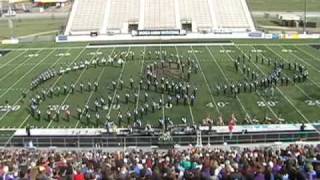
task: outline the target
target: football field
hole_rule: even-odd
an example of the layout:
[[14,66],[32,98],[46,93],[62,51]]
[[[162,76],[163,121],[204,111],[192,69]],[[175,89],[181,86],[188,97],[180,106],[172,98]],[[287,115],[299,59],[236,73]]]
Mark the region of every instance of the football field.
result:
[[[131,125],[138,120],[144,125],[149,124],[157,126],[160,120],[169,118],[173,124],[198,124],[212,121],[214,125],[227,125],[233,113],[239,124],[313,123],[318,122],[320,113],[320,45],[304,43],[271,43],[263,42],[256,42],[189,44],[165,44],[101,46],[92,46],[83,44],[67,45],[60,44],[54,46],[30,45],[0,49],[1,54],[0,61],[0,129],[23,128],[29,125],[40,128],[89,128],[104,127],[107,121],[112,121],[117,125],[124,127]],[[56,75],[42,83],[36,88],[31,90],[31,82],[42,73],[50,70],[58,72],[64,70],[62,74]],[[155,64],[159,88],[152,83],[147,89],[147,68]],[[182,95],[178,101],[174,88],[182,83],[182,90],[189,85],[186,100]],[[277,81],[265,86],[261,81],[275,74],[280,68],[281,76],[277,76]],[[30,103],[39,96],[39,102],[33,115]],[[172,87],[172,91],[165,88],[162,93],[161,87],[167,80]],[[299,75],[303,72],[309,74],[304,81]],[[84,62],[88,63],[83,69],[79,66]],[[93,88],[95,83],[98,83],[97,89]],[[75,87],[71,93],[72,83]],[[125,61],[122,65],[119,59]],[[134,118],[136,109],[138,115]],[[50,89],[54,90],[50,96]],[[86,104],[88,108],[84,114]],[[80,84],[84,86],[81,91]],[[161,76],[165,79],[162,83]],[[106,104],[101,102],[102,98]],[[186,67],[183,71],[182,66]],[[295,79],[296,74],[299,78]],[[302,67],[303,71],[298,68]]]

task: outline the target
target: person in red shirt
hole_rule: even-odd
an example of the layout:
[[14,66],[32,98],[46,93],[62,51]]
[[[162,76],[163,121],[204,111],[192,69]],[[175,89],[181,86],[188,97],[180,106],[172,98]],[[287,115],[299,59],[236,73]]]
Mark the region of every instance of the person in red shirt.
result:
[[84,174],[79,170],[77,170],[77,174],[75,175],[74,176],[73,180],[85,180]]

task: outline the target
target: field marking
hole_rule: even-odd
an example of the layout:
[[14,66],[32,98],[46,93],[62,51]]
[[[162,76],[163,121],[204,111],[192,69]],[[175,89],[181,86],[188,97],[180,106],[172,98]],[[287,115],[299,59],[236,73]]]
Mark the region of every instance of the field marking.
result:
[[[305,61],[301,58],[296,55],[297,54],[291,53],[289,54],[291,54],[297,58],[298,58],[298,60],[307,65],[308,66],[309,66],[313,69],[318,72],[320,72],[320,70],[319,69],[314,67],[314,66],[309,63]],[[273,52],[275,51],[270,48],[266,46],[264,47],[266,47],[272,51]],[[279,47],[284,47],[280,45],[279,45]],[[277,52],[276,54],[278,54]]]
[[[144,73],[143,72],[145,57],[146,51],[146,47],[144,47],[144,51],[142,61],[141,69],[140,70],[140,74]],[[138,108],[140,96],[141,87],[140,89],[141,86],[139,86],[138,90],[138,94],[135,110],[139,109]],[[139,61],[140,63],[140,60]]]
[[[316,68],[311,64],[310,63],[305,61],[305,60],[298,56],[294,53],[291,53],[289,54],[294,56],[300,61],[306,65],[311,67],[313,69],[318,72],[320,72],[320,69]],[[269,49],[273,52],[275,51],[270,48],[267,49]],[[275,54],[278,54],[276,51]],[[283,56],[278,55],[281,57]],[[282,47],[284,46],[279,46]]]
[[13,58],[10,59],[10,60],[3,64],[1,64],[0,69],[1,69],[6,66],[13,61],[17,59],[29,50],[25,50],[25,51],[21,53]]
[[[278,53],[272,49],[266,46],[263,47],[265,47],[274,54],[281,58],[282,59],[286,62],[288,62],[285,58]],[[311,79],[311,77],[309,77],[308,80],[309,80],[315,85],[319,88],[320,88],[320,87],[319,84],[318,86],[316,82]],[[293,55],[297,58],[300,58],[300,61],[304,62],[301,58],[294,54],[291,55]]]
[[[280,93],[287,101],[298,113],[305,121],[310,123],[309,119],[300,111],[300,109],[295,106],[293,102],[292,104],[292,101],[283,93],[281,89],[276,86],[276,88]],[[258,70],[263,74],[266,75],[264,71],[260,70],[262,69],[260,68],[255,64],[257,63],[253,63]],[[238,48],[243,54],[245,54],[242,50],[242,49],[237,46],[234,47]],[[250,47],[254,48],[253,46]]]
[[162,99],[162,119],[165,123],[165,107],[164,94],[161,95]]
[[[101,84],[100,82],[103,74],[104,74],[106,66],[104,66],[101,72],[100,72],[98,77],[97,80],[98,83]],[[91,91],[89,97],[88,96],[86,103],[84,104],[88,105],[94,93],[94,91]],[[80,122],[79,119],[76,124],[75,129],[77,128]],[[109,53],[108,54],[112,55],[115,49],[114,47],[113,50]]]
[[[111,110],[112,112],[112,108],[115,98],[116,94],[117,96],[117,92],[120,82],[120,81],[122,78],[124,70],[126,66],[127,62],[125,62],[122,68],[118,79],[117,82],[116,88],[113,95],[111,103],[111,106],[108,110],[107,116],[110,116]],[[131,48],[130,46],[127,50],[127,56]],[[105,123],[105,125],[107,121],[106,119]]]
[[[4,76],[3,75],[0,79],[0,82],[5,79],[13,73],[17,71],[16,70],[25,64],[25,62],[26,62],[30,59],[32,58],[30,57],[26,58],[23,62],[24,63],[21,63],[17,66],[11,70]],[[36,53],[39,53],[43,50],[41,50]],[[50,51],[52,52],[56,51],[54,50]]]
[[[159,45],[164,46],[170,47],[171,46],[220,46],[221,44],[230,45],[235,45],[236,43],[232,41],[225,43],[216,43],[212,42],[204,43],[173,43],[167,44],[165,43],[161,44],[157,43],[151,44],[152,43],[134,44],[112,44],[104,45],[103,48],[110,48],[117,47],[115,48],[122,47],[141,47],[148,46],[146,47],[152,46],[154,47]],[[84,45],[83,46],[79,46],[59,47],[52,47],[32,48],[0,48],[0,50],[9,50],[14,51],[31,50],[46,49],[44,50],[57,49],[75,49],[90,48],[90,46],[88,45]],[[288,45],[300,46],[313,45],[320,45],[320,43],[287,43],[283,42],[285,43],[250,43],[252,44],[246,43],[238,43],[237,42],[237,46],[251,46],[264,45],[269,46]],[[94,48],[96,47],[91,47]]]
[[[6,65],[7,66],[16,66],[22,63],[11,63]],[[24,63],[25,66],[32,66],[38,64],[36,63]],[[50,65],[53,63],[42,63],[42,65]],[[67,63],[61,63],[58,65],[67,65]],[[68,50],[70,50],[69,48]]]
[[300,47],[296,46],[294,46],[298,51],[302,52],[308,56],[311,57],[317,61],[320,62],[320,58],[319,60],[317,57],[310,53]]
[[[85,71],[86,73],[86,69],[87,68],[83,69],[78,77],[75,82],[74,85],[77,85],[84,73]],[[70,95],[70,93],[68,93],[62,102],[59,107],[61,107],[68,99]],[[51,120],[50,121],[46,128],[49,128],[53,122],[54,121],[53,119]],[[95,55],[91,57],[89,61],[91,62],[97,55]],[[97,49],[96,52],[100,50],[98,49]]]
[[8,91],[6,91],[0,95],[0,99],[1,98],[6,94],[8,93],[11,88],[12,90],[12,86],[13,87],[25,77],[37,67],[42,63],[40,62],[42,62],[48,58],[55,50],[52,50],[51,52],[46,55],[48,56],[46,56],[40,61],[39,61],[37,65],[33,67],[17,80],[16,79],[15,83],[10,86],[7,90]]
[[[301,93],[306,97],[310,99],[315,99],[313,98],[310,96],[309,96],[307,92],[305,92],[299,85],[301,84],[298,84],[294,83],[294,87],[295,87],[300,90]],[[268,50],[269,49],[269,51],[275,55],[276,55],[282,59],[284,61],[288,63],[288,61],[282,56],[276,52],[271,49],[265,46]],[[320,87],[320,86],[315,83],[312,79],[308,78],[312,83],[318,87]],[[284,72],[285,77],[289,77],[285,74]],[[265,57],[263,54],[261,55],[264,57]]]
[[[82,53],[87,49],[83,48],[79,53],[69,65],[73,64],[77,59],[78,61],[78,59]],[[19,126],[18,128],[19,128],[23,127],[24,123],[27,122],[31,115],[29,113],[28,115]],[[51,88],[55,86],[62,77],[63,76],[59,76],[51,86],[50,86]],[[15,104],[19,102],[22,98],[21,96],[20,99],[17,100]],[[54,67],[56,65],[54,64],[50,67]],[[59,60],[57,61],[55,62],[57,63],[59,61],[61,61]],[[62,58],[64,57],[60,57],[58,59]],[[0,120],[1,122],[2,117]]]
[[[208,47],[207,45],[206,48],[210,55],[212,60],[214,61],[221,73],[228,84],[230,84],[230,82],[225,73],[221,67],[217,62],[215,57],[213,55],[211,51]],[[246,109],[237,95],[236,94],[236,99],[237,99],[242,109],[246,115],[248,114],[250,115]]]
[[[164,123],[165,121],[165,106],[164,93],[161,94],[162,102],[162,119]],[[159,44],[159,49],[160,53],[159,51],[160,55],[159,53],[160,60],[162,60],[162,44]]]
[[[274,116],[275,118],[279,119],[278,115],[276,114],[270,106],[267,106],[267,107]],[[260,97],[260,98],[264,103],[268,102],[259,94],[261,93],[257,93],[257,96]],[[226,53],[231,61],[234,62],[234,61],[230,54],[228,53]],[[248,57],[248,56],[245,52],[245,56]],[[240,71],[243,73],[241,68],[240,67]],[[222,46],[220,46],[224,49],[226,49]],[[247,79],[249,79],[245,76],[243,76]],[[250,119],[251,121],[251,118]]]
[[29,89],[25,88],[13,88],[11,89],[7,88],[3,88],[5,89],[0,89],[0,91],[7,91],[5,90],[14,91],[25,91]]
[[25,35],[21,36],[18,36],[18,39],[28,38],[37,36],[49,34],[53,33],[57,33],[60,31],[56,30],[51,30],[53,31],[46,31],[35,33]]
[[198,59],[198,58],[194,52],[194,50],[192,46],[189,47],[192,49],[192,53],[194,56],[196,60],[202,75],[204,80],[209,92],[211,99],[211,100],[214,104],[218,113],[221,114],[221,113],[217,104],[212,94],[213,94],[208,81],[202,69],[202,67]]
[[[190,113],[192,120],[192,124],[194,125],[195,124],[193,112],[192,108],[190,104],[190,100],[188,97],[188,105]],[[177,55],[179,61],[180,61],[180,57],[177,46],[175,46],[175,48]]]

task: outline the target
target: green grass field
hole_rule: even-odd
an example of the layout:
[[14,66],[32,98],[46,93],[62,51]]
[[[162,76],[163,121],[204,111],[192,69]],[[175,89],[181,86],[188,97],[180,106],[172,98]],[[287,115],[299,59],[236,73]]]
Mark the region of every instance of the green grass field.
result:
[[[305,0],[247,0],[251,10],[256,11],[304,11],[304,4]],[[307,0],[307,10],[310,11],[320,11],[320,1],[316,0]]]
[[[25,36],[40,33],[39,35],[45,36],[43,35],[55,35],[60,31],[61,27],[62,26],[66,24],[66,19],[59,18],[41,19],[21,19],[13,18],[13,24],[14,28],[12,33],[10,29],[9,30],[8,21],[6,20],[1,20],[0,23],[1,34],[0,35],[0,40],[3,39],[7,39],[14,35],[18,37],[21,36]],[[41,34],[44,33],[46,34]]]
[[[11,51],[0,58],[0,105],[4,106],[6,101],[12,106],[20,106],[17,111],[5,111],[3,107],[0,116],[0,128],[22,128],[28,125],[36,127],[51,128],[64,127],[68,128],[103,127],[106,120],[106,115],[110,115],[112,120],[117,123],[119,110],[111,108],[98,110],[102,120],[97,124],[95,117],[94,102],[96,98],[120,95],[120,110],[124,116],[127,111],[131,111],[144,105],[144,95],[146,91],[149,95],[148,105],[153,101],[158,102],[161,97],[166,103],[167,95],[152,90],[148,91],[135,85],[134,89],[129,88],[129,80],[132,77],[136,83],[144,76],[146,66],[156,61],[161,63],[154,51],[166,51],[168,55],[173,53],[175,60],[177,53],[181,62],[186,62],[189,56],[198,66],[200,71],[191,75],[190,85],[197,88],[197,98],[194,105],[183,105],[182,100],[179,105],[175,105],[175,99],[173,108],[161,108],[154,113],[148,112],[141,120],[143,124],[149,123],[154,125],[158,125],[158,120],[164,116],[170,117],[174,124],[181,124],[182,117],[186,118],[188,124],[200,123],[207,117],[214,119],[214,124],[218,124],[218,116],[222,116],[226,125],[233,112],[237,118],[239,124],[290,123],[313,123],[319,121],[320,93],[320,57],[320,50],[315,49],[306,42],[302,43],[257,41],[240,41],[234,45],[216,45],[201,46],[197,45],[183,46],[176,45],[160,46],[124,47],[88,48],[82,44],[33,44],[21,45],[17,48],[11,45]],[[245,62],[247,66],[262,76],[270,74],[273,66],[254,61],[257,54],[259,58],[268,58],[279,63],[298,63],[304,65],[309,70],[309,78],[306,82],[294,84],[292,83],[288,86],[277,86],[272,97],[265,94],[265,90],[249,93],[240,93],[236,98],[229,94],[225,95],[216,93],[216,85],[242,81],[250,81],[248,77],[240,72],[236,72],[234,66],[234,60],[243,55],[247,57],[252,56],[252,60]],[[50,80],[46,82],[34,91],[29,91],[31,81],[40,73],[49,68],[69,67],[75,62],[86,60],[90,61],[95,58],[106,57],[110,54],[117,54],[130,51],[135,52],[134,60],[128,59],[123,67],[107,65],[89,68],[85,70],[73,71]],[[68,85],[75,82],[76,90],[74,94],[68,93],[48,98],[40,104],[41,114],[40,121],[30,116],[29,109],[30,99],[43,90],[58,86],[62,88],[64,84]],[[59,121],[46,119],[46,110],[49,105],[69,105],[72,117],[69,121],[63,119],[63,112]],[[76,107],[85,107],[85,103],[90,106],[91,121],[87,122],[85,117],[78,121]],[[99,81],[98,92],[90,91],[79,92],[79,83],[82,82],[86,85],[88,81],[92,82]],[[127,105],[123,102],[125,93],[140,95],[138,103],[131,102]],[[124,80],[124,90],[118,88],[114,91],[111,87],[111,81]],[[289,77],[293,75],[292,71],[284,70],[284,75]],[[23,91],[28,91],[27,96],[23,101],[21,95]],[[125,116],[122,126],[128,126]],[[70,56],[56,56],[65,53],[70,53]],[[265,121],[265,117],[271,117],[270,121]],[[141,52],[151,52],[150,56]],[[29,57],[33,54],[38,54],[38,56]],[[174,78],[167,74],[169,79]],[[208,106],[211,102],[212,106]]]

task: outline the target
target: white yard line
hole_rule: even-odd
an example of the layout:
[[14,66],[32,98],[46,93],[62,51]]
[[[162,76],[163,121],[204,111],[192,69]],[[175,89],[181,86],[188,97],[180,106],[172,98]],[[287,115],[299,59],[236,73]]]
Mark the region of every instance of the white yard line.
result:
[[[190,104],[190,100],[188,98],[188,105],[191,117],[192,123],[193,124],[195,124],[193,112],[192,108]],[[177,55],[179,61],[180,61],[180,57],[177,46],[175,46],[175,48]]]
[[[308,66],[312,69],[318,72],[320,72],[320,70],[309,63],[305,61],[304,60],[293,53],[289,53],[292,54],[294,56],[300,61]],[[265,46],[266,47],[276,54],[279,54],[273,50],[269,47]],[[283,48],[283,46],[279,46],[281,45],[278,46]]]
[[1,64],[0,69],[1,69],[6,66],[13,61],[17,59],[23,55],[24,53],[28,51],[29,50],[25,50],[25,51],[21,53],[13,58],[12,58],[8,61],[5,62],[7,63]]
[[25,88],[13,88],[11,89],[7,88],[3,88],[5,89],[0,89],[0,91],[8,91],[6,90],[13,91],[24,91],[29,89]]
[[[299,108],[297,108],[294,104],[281,90],[281,89],[276,86],[276,88],[280,93],[287,101],[296,111],[304,120],[306,122],[310,123],[310,120],[301,112]],[[259,68],[255,63],[253,63],[258,70],[263,74],[266,75],[264,71]],[[234,47],[238,48],[243,54],[245,54],[242,50],[242,49],[237,46]]]
[[[77,58],[76,56],[73,60],[69,65],[73,64],[80,56],[85,50],[85,48],[83,48],[77,56]],[[29,114],[23,121],[19,126],[18,128],[22,128],[25,122],[27,122],[27,121],[30,117],[31,115]],[[51,88],[55,86],[62,77],[63,76],[59,76],[51,86],[50,86]],[[14,105],[18,103],[21,99],[22,98],[18,99]],[[52,64],[51,68],[55,66],[55,64]],[[62,58],[63,57],[59,57],[58,59]],[[55,62],[58,63],[59,59],[58,61]],[[0,120],[1,122],[2,117]]]
[[[206,48],[208,51],[211,57],[212,58],[219,69],[227,83],[230,84],[230,82],[226,75],[221,67],[217,62],[215,57],[213,55],[210,49],[206,46]],[[250,115],[248,111],[246,109],[237,95],[236,94],[236,99],[237,99],[241,107],[245,114],[249,114]]]
[[192,46],[190,46],[192,50],[192,54],[193,54],[196,60],[202,75],[208,90],[210,95],[211,100],[214,104],[216,108],[216,110],[219,114],[221,113],[217,104],[212,94],[213,94],[208,81],[202,69],[202,67],[198,59],[198,58],[194,52],[194,50]]
[[[300,87],[298,86],[300,85],[294,84],[295,87],[300,90],[301,93],[305,95],[304,96],[310,99],[314,99],[307,94],[309,93],[307,93]],[[265,46],[267,48],[274,54],[281,58],[282,60],[288,63],[288,61],[279,54]],[[309,77],[309,80],[315,85],[319,87],[316,83],[313,83],[313,82]],[[264,57],[265,57],[263,54],[261,55]],[[286,74],[285,77],[288,77]]]
[[[106,66],[104,66],[101,72],[100,72],[98,77],[97,80],[97,81],[100,85],[102,83],[100,82],[103,74],[104,74]],[[94,93],[94,91],[91,91],[89,96],[85,104],[87,105],[90,101]],[[76,124],[75,129],[77,128],[80,122],[79,119]],[[115,49],[114,47],[110,54],[114,54],[113,53]]]
[[[164,94],[161,95],[162,101],[162,119],[165,123],[165,107]],[[159,53],[160,59],[161,61],[162,59],[162,46],[160,42],[159,46],[160,54]]]
[[[21,64],[19,63],[11,63],[9,64],[5,65],[7,66],[16,66]],[[26,63],[23,65],[28,66],[32,66],[38,64],[36,63]],[[42,65],[50,65],[53,63],[42,63]],[[67,65],[67,63],[62,63],[59,65]],[[57,58],[59,58],[58,56]]]
[[[146,47],[144,47],[144,52],[142,60],[142,66],[141,64],[140,74],[144,73],[143,72],[144,63],[145,61]],[[139,85],[138,92],[138,96],[135,109],[136,111],[138,108],[139,102],[141,89]]]
[[301,48],[302,47],[295,46],[297,50],[298,50],[302,52],[310,57],[311,57],[317,61],[320,62],[320,59],[315,56],[312,54]]
[[[86,69],[83,69],[82,71],[76,80],[74,84],[77,85],[84,73],[85,71],[86,73]],[[70,95],[70,92],[69,95],[68,93],[62,102],[59,107],[61,107],[66,102]],[[49,128],[53,122],[53,120],[50,120],[50,121],[46,128]],[[90,62],[97,56],[95,55],[94,55],[90,58]],[[98,48],[96,52],[100,51],[99,50]]]
[[161,95],[162,99],[162,120],[165,121],[165,105],[164,98],[164,94]]
[[[24,63],[21,63],[13,69],[8,72],[10,73],[7,73],[4,77],[3,75],[0,79],[0,82],[11,75],[12,73],[16,72],[16,70],[22,66],[24,66],[26,62],[30,59],[32,58],[30,57],[26,58],[23,62]],[[42,52],[41,51],[41,50],[37,52],[38,53]],[[56,51],[54,50],[50,51],[52,52]]]
[[[267,106],[267,107],[269,110],[274,116],[275,117],[278,119],[278,116],[277,115],[270,106]],[[259,96],[261,100],[266,103],[266,101],[260,94],[256,94],[258,95],[258,98]],[[229,53],[226,53],[231,61],[233,61],[233,59]],[[245,54],[246,57],[249,57],[247,56],[249,55]],[[225,49],[222,45],[221,47],[224,49]],[[240,71],[242,72],[241,68]],[[245,75],[244,77],[246,77]]]
[[[107,116],[110,116],[110,114],[112,110],[112,106],[114,102],[115,96],[117,95],[117,91],[120,83],[120,81],[122,78],[124,70],[126,66],[127,62],[125,62],[122,68],[118,79],[117,82],[116,88],[113,95],[111,103],[111,106],[108,111]],[[130,46],[127,51],[128,54],[131,48]],[[106,121],[105,122],[106,124]]]
[[8,93],[10,89],[11,89],[25,77],[28,75],[37,67],[45,60],[49,57],[50,57],[50,55],[56,50],[52,50],[51,52],[47,54],[47,56],[37,63],[38,64],[34,66],[22,76],[17,80],[16,79],[15,83],[10,86],[7,91],[6,91],[0,95],[0,99],[1,98],[6,94]]
[[[268,49],[273,53],[285,61],[288,62],[285,58],[278,53],[272,49],[266,46],[264,46]],[[304,60],[293,53],[290,55],[292,55],[298,59],[303,62],[305,62],[306,65],[307,63],[307,62],[304,61]],[[320,88],[320,86],[314,81],[309,77],[308,80],[309,80],[315,85],[319,88]],[[308,63],[309,64],[309,66],[310,66],[314,68],[314,66],[313,66]],[[318,72],[320,72],[319,70]]]
[[[53,49],[81,49],[85,47],[86,48],[96,48],[99,46],[93,46],[87,45],[85,46],[79,46],[59,47],[52,47],[32,48],[0,48],[0,50],[22,51],[25,50],[35,50],[44,49],[48,50]],[[168,46],[166,47],[175,46],[212,46],[231,45],[235,45],[235,43],[231,41],[232,42],[220,43],[213,43],[215,42],[209,43],[211,42],[205,43],[174,43],[170,44],[164,43],[160,45],[162,46]],[[260,45],[272,46],[285,45],[303,46],[310,45],[320,45],[320,43],[250,43],[252,44],[244,43],[240,43],[236,45],[239,46],[250,46],[255,45],[253,46]],[[131,45],[125,44],[115,44],[101,45],[101,49],[106,48],[110,48],[117,47],[115,48],[122,47],[142,47],[146,46],[146,47],[159,45],[160,44],[152,43],[146,43],[142,44],[129,44]]]

